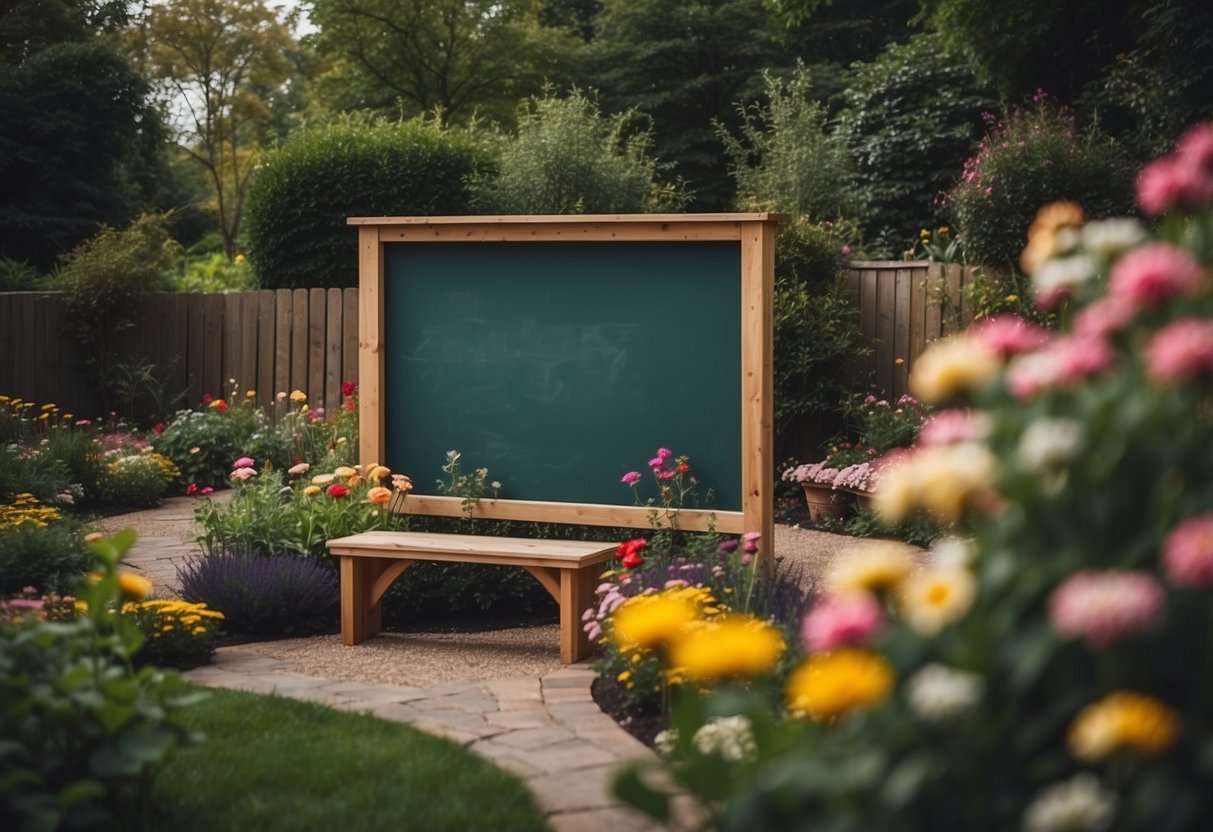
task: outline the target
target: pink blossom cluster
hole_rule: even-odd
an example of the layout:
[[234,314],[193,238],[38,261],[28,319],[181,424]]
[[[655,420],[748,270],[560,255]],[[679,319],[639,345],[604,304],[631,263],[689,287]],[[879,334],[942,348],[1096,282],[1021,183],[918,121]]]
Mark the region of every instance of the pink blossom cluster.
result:
[[1147,373],[1152,381],[1163,384],[1191,379],[1213,372],[1213,320],[1186,318],[1171,323],[1154,334],[1146,346],[1145,357]]
[[810,483],[833,486],[836,478],[840,472],[840,469],[826,467],[824,460],[818,462],[802,464],[794,468],[788,469],[783,475],[783,479],[801,484]]
[[842,595],[828,595],[820,598],[802,620],[801,635],[806,646],[813,652],[827,651],[843,646],[866,646],[883,631],[885,624],[885,615],[878,601],[868,593],[850,593]]
[[874,491],[879,478],[879,471],[872,463],[862,462],[839,470],[832,483],[835,489],[841,488],[859,491]]
[[1050,338],[1050,333],[1045,328],[1012,314],[1001,314],[986,318],[975,324],[970,330],[970,334],[977,338],[979,342],[1001,358],[1005,359],[1017,354],[1034,351],[1046,345]]
[[1192,294],[1200,288],[1203,281],[1203,271],[1200,263],[1185,251],[1164,243],[1152,243],[1133,250],[1119,258],[1113,266],[1109,275],[1108,296],[1122,301],[1132,307],[1154,307],[1173,298]]
[[1099,649],[1124,637],[1141,634],[1151,628],[1162,615],[1165,594],[1156,579],[1148,573],[1123,570],[1083,570],[1071,576],[1053,592],[1048,603],[1054,629],[1063,636],[1073,638],[1082,637],[1091,648]]
[[596,588],[595,593],[599,600],[597,606],[587,608],[582,615],[583,628],[591,642],[595,642],[602,636],[602,624],[627,598],[621,591],[620,586],[612,582],[604,582]]
[[1169,580],[1179,586],[1195,588],[1213,588],[1213,511],[1186,520],[1174,529],[1163,542],[1162,549],[1163,566]]
[[1213,122],[1206,122],[1193,128],[1178,140],[1175,152],[1151,163],[1142,170],[1136,182],[1137,201],[1147,216],[1158,216],[1173,210],[1190,210],[1200,208],[1213,200]]
[[928,416],[917,437],[917,445],[928,447],[950,445],[962,442],[974,442],[983,441],[989,433],[988,417],[983,414],[976,414],[966,409],[953,408],[937,411]]

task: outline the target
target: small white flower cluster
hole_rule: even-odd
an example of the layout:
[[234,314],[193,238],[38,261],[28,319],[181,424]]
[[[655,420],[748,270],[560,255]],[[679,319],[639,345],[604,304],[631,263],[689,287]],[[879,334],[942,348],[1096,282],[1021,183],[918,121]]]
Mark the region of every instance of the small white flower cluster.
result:
[[1116,795],[1103,789],[1098,779],[1091,773],[1085,771],[1068,780],[1051,785],[1039,794],[1025,811],[1023,829],[1027,832],[1101,832],[1109,827],[1114,820],[1117,803]]
[[924,665],[907,683],[906,693],[910,709],[921,719],[928,722],[941,722],[961,716],[973,708],[983,696],[984,683],[980,676],[936,663]]
[[[729,762],[738,762],[752,758],[757,753],[749,718],[743,715],[713,718],[697,730],[692,741],[697,751],[705,755],[717,756]],[[660,732],[655,738],[654,743],[657,752],[662,756],[667,756],[673,752],[677,743],[677,732],[671,729]]]

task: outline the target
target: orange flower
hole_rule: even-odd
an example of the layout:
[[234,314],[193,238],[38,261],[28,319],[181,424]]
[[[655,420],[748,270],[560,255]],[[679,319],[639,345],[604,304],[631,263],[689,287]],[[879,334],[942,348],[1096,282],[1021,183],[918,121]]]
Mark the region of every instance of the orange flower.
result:
[[386,504],[391,500],[392,491],[388,488],[376,486],[370,489],[367,493],[367,499],[370,503],[381,506]]

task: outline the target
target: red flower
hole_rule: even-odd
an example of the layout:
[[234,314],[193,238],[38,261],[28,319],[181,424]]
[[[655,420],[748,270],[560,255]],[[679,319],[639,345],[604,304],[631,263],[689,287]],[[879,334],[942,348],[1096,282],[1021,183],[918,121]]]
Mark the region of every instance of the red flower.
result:
[[644,563],[644,559],[639,554],[633,553],[629,553],[622,558],[622,565],[627,569],[636,569]]
[[346,398],[342,404],[342,409],[347,412],[353,412],[355,408],[355,404],[353,398]]
[[352,397],[357,392],[357,383],[350,381],[344,381],[341,386],[341,393],[343,397]]
[[621,561],[625,568],[634,568],[643,563],[643,559],[641,555],[647,544],[646,540],[642,538],[637,538],[620,543],[617,549],[617,556]]
[[198,493],[199,487],[197,484],[192,482],[187,487],[185,491],[186,495],[190,496],[194,495]]
[[216,411],[220,412],[224,412],[229,409],[226,400],[222,399],[217,399],[212,402],[211,405]]
[[691,470],[690,464],[682,463],[676,467],[676,473],[680,474],[684,474],[689,473]]
[[337,498],[343,498],[349,495],[348,489],[344,486],[337,483],[333,483],[328,488],[326,492],[330,497]]
[[204,393],[201,399],[202,404],[207,405],[212,402],[213,398],[210,393]]
[[161,422],[156,422],[152,428],[152,432],[156,435],[162,435],[166,429],[166,425]]

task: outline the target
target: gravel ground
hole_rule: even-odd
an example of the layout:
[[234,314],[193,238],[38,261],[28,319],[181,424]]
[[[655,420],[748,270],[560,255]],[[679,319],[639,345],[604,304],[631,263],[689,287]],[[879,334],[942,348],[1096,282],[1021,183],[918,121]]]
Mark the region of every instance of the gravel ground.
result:
[[[422,687],[454,683],[468,683],[541,675],[559,667],[558,628],[555,621],[538,625],[502,627],[471,632],[432,632],[386,633],[355,647],[344,646],[337,635],[278,640],[221,648],[268,656],[288,663],[294,672],[334,679]],[[793,526],[777,525],[774,550],[783,563],[808,589],[821,578],[832,562],[863,541],[856,538]],[[191,542],[196,534],[191,519],[191,498],[175,498],[160,509],[107,518],[101,525],[110,530],[131,526],[146,541],[174,539]],[[154,552],[132,554],[137,566],[138,557],[155,557]]]

